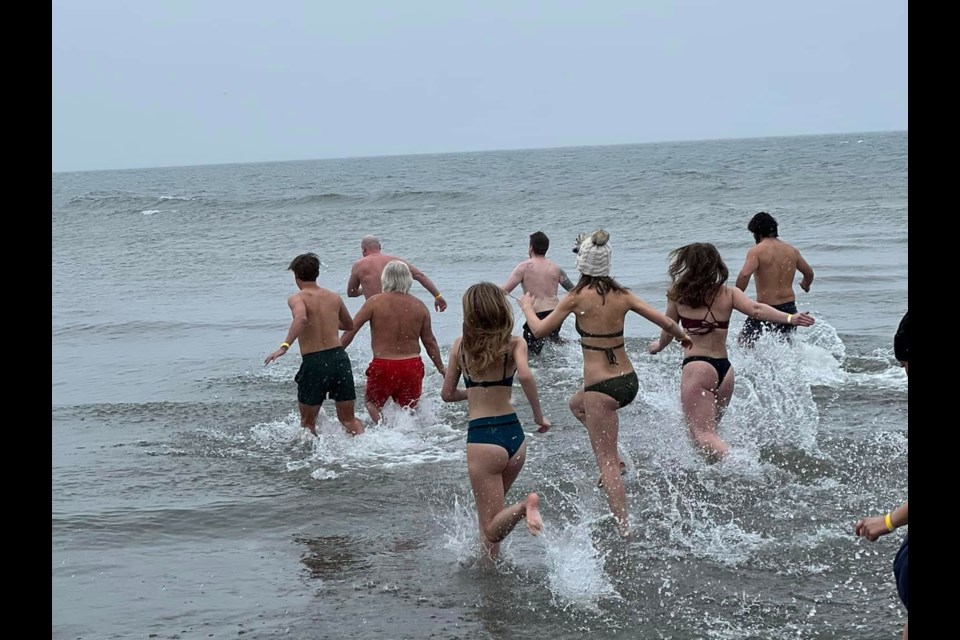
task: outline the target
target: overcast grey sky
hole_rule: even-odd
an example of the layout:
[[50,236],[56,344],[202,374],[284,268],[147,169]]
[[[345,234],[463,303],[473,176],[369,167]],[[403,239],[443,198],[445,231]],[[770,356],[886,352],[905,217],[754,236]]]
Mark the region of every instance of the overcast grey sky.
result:
[[408,0],[404,1],[328,0],[52,0],[52,166],[54,172],[360,156],[897,130],[907,130],[907,0],[807,0],[799,3],[764,0],[656,0],[506,1]]

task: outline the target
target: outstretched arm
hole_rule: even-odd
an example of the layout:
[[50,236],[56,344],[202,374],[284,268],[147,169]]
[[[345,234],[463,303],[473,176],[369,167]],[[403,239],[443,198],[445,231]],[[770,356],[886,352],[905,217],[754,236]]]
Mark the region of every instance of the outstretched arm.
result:
[[691,347],[692,343],[686,333],[675,320],[660,312],[645,302],[633,293],[629,293],[630,310],[631,310],[657,325],[662,329],[661,338],[664,332],[669,336],[673,336],[677,340],[685,347]]
[[430,279],[421,271],[409,263],[406,263],[410,269],[412,277],[431,293],[434,297],[434,305],[437,311],[443,312],[447,307],[447,303],[438,289]]
[[432,330],[432,324],[429,310],[424,307],[424,314],[425,318],[421,328],[420,338],[430,359],[441,376],[445,376],[446,372],[444,367],[440,350],[438,343]]
[[889,533],[900,527],[908,524],[908,502],[906,499],[901,505],[884,516],[877,516],[864,518],[858,521],[855,525],[855,535],[859,537],[866,537],[869,541],[874,541],[880,537]]
[[541,320],[537,316],[534,310],[534,298],[528,291],[518,301],[531,332],[536,338],[542,338],[559,328],[567,316],[572,312],[574,301],[572,296],[564,296],[559,302],[556,308],[547,316]]
[[803,257],[798,253],[797,269],[803,276],[799,286],[806,292],[809,292],[812,283],[814,279],[814,271]]
[[[651,355],[657,354],[669,345],[674,339],[675,335],[672,328],[669,330],[662,327],[660,337],[651,343],[648,350]],[[676,324],[679,319],[679,313],[677,307],[676,302],[668,299],[667,309],[664,315]],[[685,339],[689,339],[683,331]],[[679,340],[683,345],[683,339]]]
[[528,362],[528,350],[525,340],[518,338],[513,338],[513,355],[517,370],[517,377],[532,409],[534,420],[539,426],[538,432],[543,433],[549,430],[551,426],[551,422],[543,416],[539,399],[537,386]]
[[459,363],[459,354],[461,346],[461,338],[457,338],[454,342],[450,352],[443,383],[441,390],[441,398],[446,402],[454,402],[466,400],[468,398],[466,389],[459,389],[458,385],[461,374]]
[[308,322],[306,306],[300,294],[293,294],[288,300],[288,305],[291,311],[293,318],[285,338],[283,342],[279,348],[267,356],[264,362],[265,366],[285,354]]
[[733,295],[733,305],[735,309],[753,318],[768,322],[798,326],[812,326],[816,320],[807,312],[802,312],[795,314],[790,314],[763,303],[758,302],[750,298],[740,290],[735,288],[730,288]]
[[564,288],[568,292],[572,290],[575,285],[569,278],[562,268],[559,271],[559,282],[560,286]]
[[759,260],[752,249],[747,252],[744,263],[736,280],[736,287],[742,291],[746,290],[752,276],[757,270],[759,266]]
[[[342,347],[347,348],[351,343],[364,324],[370,320],[372,313],[369,305],[370,301],[366,301],[361,307],[352,321],[352,327],[344,331],[340,336]],[[344,329],[341,319],[340,329]]]

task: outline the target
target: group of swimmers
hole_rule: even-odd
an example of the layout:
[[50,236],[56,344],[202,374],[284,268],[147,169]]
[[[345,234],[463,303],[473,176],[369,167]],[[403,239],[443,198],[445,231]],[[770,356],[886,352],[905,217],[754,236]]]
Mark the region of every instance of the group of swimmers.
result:
[[[527,355],[541,353],[545,339],[559,342],[562,323],[572,313],[583,352],[583,383],[568,401],[571,412],[586,428],[599,469],[599,481],[621,536],[630,532],[622,474],[625,466],[618,453],[619,410],[634,402],[640,385],[624,345],[624,325],[627,314],[633,311],[661,328],[660,336],[649,344],[648,352],[656,355],[676,340],[684,350],[680,386],[681,405],[692,442],[708,461],[721,460],[730,450],[716,429],[734,393],[735,370],[727,356],[727,334],[734,309],[748,316],[739,340],[748,347],[766,330],[787,338],[798,326],[811,327],[816,320],[807,312],[798,312],[792,284],[797,272],[802,273],[801,288],[808,292],[815,273],[796,248],[779,239],[776,219],[761,211],[747,225],[755,240],[733,287],[726,285],[730,273],[714,244],[694,242],[671,251],[666,312],[656,310],[610,276],[612,249],[604,229],[578,237],[574,249],[580,278],[575,285],[561,268],[545,257],[550,241],[541,231],[531,234],[527,260],[517,265],[503,286],[484,281],[470,286],[462,296],[463,330],[451,347],[447,363],[443,362],[426,305],[409,292],[414,278],[432,294],[437,312],[447,309],[447,302],[430,279],[406,260],[382,253],[378,238],[366,235],[361,242],[362,258],[353,265],[346,294],[367,298],[353,318],[339,295],[317,285],[320,259],[313,253],[299,255],[288,264],[300,291],[287,299],[293,318],[284,341],[265,360],[266,365],[285,354],[299,340],[302,362],[295,378],[302,426],[316,435],[316,420],[324,398],[334,400],[338,419],[349,434],[360,435],[365,429],[354,413],[356,394],[350,359],[345,350],[365,323],[370,323],[373,358],[366,371],[365,403],[370,418],[379,423],[387,400],[415,409],[422,392],[421,343],[443,380],[440,397],[446,402],[467,401],[469,410],[466,451],[468,473],[477,509],[481,545],[487,557],[496,557],[501,541],[524,519],[530,534],[538,535],[543,526],[536,492],[507,507],[505,497],[525,464],[526,436],[512,404],[512,384],[516,377],[528,401],[540,434],[550,430],[551,422],[543,412]],[[906,522],[906,502],[882,521],[867,518],[857,524],[856,533],[873,539]],[[513,336],[514,317],[508,297],[519,284],[525,292],[517,301],[524,315],[523,337]],[[757,300],[743,293],[755,276]]]
[[[448,304],[431,280],[407,261],[382,253],[379,239],[368,235],[361,240],[362,258],[352,266],[347,295],[367,298],[353,318],[339,295],[316,285],[320,263],[315,254],[298,255],[289,265],[300,291],[287,299],[293,318],[282,345],[265,359],[266,365],[283,355],[299,339],[302,361],[296,377],[302,426],[316,435],[316,420],[324,398],[335,400],[337,417],[348,433],[359,436],[365,428],[354,412],[356,393],[350,360],[346,350],[363,324],[370,323],[373,358],[366,371],[365,408],[376,423],[387,400],[415,408],[422,392],[421,343],[443,379],[441,398],[447,402],[468,401],[467,465],[478,509],[483,542],[493,556],[498,544],[523,517],[533,532],[542,527],[536,493],[510,508],[504,506],[505,495],[525,463],[525,434],[513,408],[510,391],[516,376],[542,433],[552,426],[542,411],[527,353],[539,353],[543,339],[558,340],[563,321],[573,313],[583,352],[583,384],[569,400],[570,411],[586,428],[599,468],[601,485],[621,535],[630,534],[622,474],[624,464],[618,454],[619,410],[634,402],[640,385],[624,346],[624,324],[627,313],[634,312],[660,327],[661,335],[649,345],[649,354],[659,353],[675,339],[684,349],[680,391],[684,414],[694,444],[710,460],[722,459],[730,450],[717,433],[717,425],[733,395],[734,371],[727,357],[726,334],[734,308],[758,322],[753,332],[772,325],[811,326],[815,321],[807,312],[797,313],[794,298],[772,305],[749,299],[740,288],[727,286],[728,270],[714,245],[694,242],[670,253],[668,304],[663,314],[610,276],[612,250],[606,230],[578,237],[574,249],[580,276],[576,285],[546,255],[550,240],[541,231],[531,235],[527,261],[518,264],[502,287],[486,281],[470,286],[463,296],[463,334],[454,341],[445,366],[432,330],[429,309],[408,291],[415,278],[434,296],[436,311],[444,311]],[[761,212],[748,225],[761,252],[748,256],[738,281],[756,274],[758,294],[791,286],[797,269],[805,275],[801,286],[807,291],[814,274],[796,249],[778,239],[776,220]],[[525,317],[524,338],[513,337],[514,317],[508,295],[519,283],[525,291],[517,301]],[[568,292],[558,299],[558,287]]]

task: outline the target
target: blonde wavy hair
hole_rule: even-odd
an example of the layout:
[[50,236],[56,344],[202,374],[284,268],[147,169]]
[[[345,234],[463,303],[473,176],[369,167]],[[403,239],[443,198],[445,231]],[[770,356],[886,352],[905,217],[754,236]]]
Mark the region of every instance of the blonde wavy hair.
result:
[[511,307],[502,289],[491,282],[480,282],[469,287],[462,297],[463,313],[463,322],[461,350],[465,352],[476,371],[486,370],[510,350],[510,342],[514,325],[514,318]]

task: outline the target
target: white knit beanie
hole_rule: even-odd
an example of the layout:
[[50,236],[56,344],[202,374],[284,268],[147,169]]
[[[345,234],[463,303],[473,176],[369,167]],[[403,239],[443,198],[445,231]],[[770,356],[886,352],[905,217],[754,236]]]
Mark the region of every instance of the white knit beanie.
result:
[[612,249],[608,243],[609,234],[602,229],[593,232],[580,246],[577,256],[577,268],[584,275],[599,277],[609,276],[611,264],[611,257]]

